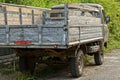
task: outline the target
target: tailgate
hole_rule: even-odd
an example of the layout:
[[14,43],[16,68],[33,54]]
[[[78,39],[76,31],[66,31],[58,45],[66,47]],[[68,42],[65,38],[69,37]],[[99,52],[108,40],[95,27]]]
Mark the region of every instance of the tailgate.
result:
[[[63,29],[63,27],[43,27],[36,25],[19,25],[15,26],[11,25],[13,26],[6,26],[0,27],[0,44],[3,45],[65,45],[66,39],[65,40],[66,34],[66,33]],[[21,44],[17,44],[16,42],[21,42]],[[28,42],[27,44],[23,42]]]

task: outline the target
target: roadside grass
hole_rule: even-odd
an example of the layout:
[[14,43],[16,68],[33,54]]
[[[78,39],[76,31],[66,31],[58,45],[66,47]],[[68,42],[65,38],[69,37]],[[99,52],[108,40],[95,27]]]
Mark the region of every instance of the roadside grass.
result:
[[34,74],[34,76],[42,78],[43,77],[48,76],[46,75],[51,75],[57,73],[59,70],[56,69],[51,67],[46,67],[45,69],[38,71]]
[[17,63],[16,70],[15,72],[14,69],[12,65],[4,66],[4,68],[1,67],[0,70],[0,75],[4,77],[4,76],[7,77],[5,76],[11,77],[7,80],[11,79],[9,80],[40,80],[50,76],[53,76],[65,69],[66,69],[67,65],[60,64],[47,66],[48,65],[44,66],[40,65],[43,67],[36,66],[39,68],[36,69],[34,74],[32,75],[29,73],[24,73],[24,74],[19,71],[17,70],[19,70],[18,65]]
[[43,69],[39,70],[40,69],[36,69],[35,73],[32,75],[28,73],[23,74],[19,75],[14,79],[17,80],[39,80],[43,79],[52,75],[53,77],[55,75],[62,70],[66,69],[67,65],[61,65],[63,64],[59,65],[55,65],[47,66]]
[[120,44],[119,40],[114,40],[110,39],[108,43],[108,48],[106,48],[104,49],[105,53],[111,52],[112,50],[116,49],[120,49]]
[[10,64],[11,65],[2,66],[0,70],[0,74],[3,75],[8,75],[14,73],[15,71],[12,65]]
[[8,68],[2,68],[4,69],[0,69],[0,74],[3,75],[7,75],[15,72],[13,71],[15,70]]
[[38,80],[34,77],[36,76],[31,76],[27,73],[25,74],[23,74],[19,75],[21,74],[17,75],[17,77],[13,80]]

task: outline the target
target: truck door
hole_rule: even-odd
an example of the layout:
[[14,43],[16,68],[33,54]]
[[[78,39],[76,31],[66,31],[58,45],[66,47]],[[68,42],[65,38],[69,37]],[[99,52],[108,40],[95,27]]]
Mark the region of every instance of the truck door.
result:
[[104,44],[107,44],[108,40],[108,32],[109,32],[107,24],[105,18],[105,13],[103,9],[102,11],[102,22],[104,29]]

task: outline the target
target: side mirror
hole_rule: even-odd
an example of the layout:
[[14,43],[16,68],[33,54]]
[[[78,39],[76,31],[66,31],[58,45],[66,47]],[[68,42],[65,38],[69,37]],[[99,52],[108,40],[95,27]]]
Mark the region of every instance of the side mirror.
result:
[[106,23],[109,23],[110,21],[110,16],[107,16],[106,19]]

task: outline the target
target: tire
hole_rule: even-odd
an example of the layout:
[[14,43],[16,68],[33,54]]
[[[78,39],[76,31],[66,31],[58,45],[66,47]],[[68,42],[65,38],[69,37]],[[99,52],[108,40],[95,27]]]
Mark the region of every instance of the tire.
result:
[[27,65],[27,61],[25,56],[20,56],[19,59],[19,66],[20,72],[24,73],[25,72],[28,70]]
[[28,71],[29,72],[32,74],[33,74],[35,69],[36,63],[35,58],[30,57],[32,58],[28,57],[27,59],[27,63]]
[[24,56],[20,56],[19,59],[19,66],[20,70],[22,73],[29,72],[32,74],[33,74],[36,64],[35,60],[34,59],[34,58]]
[[82,75],[84,64],[84,55],[82,51],[80,50],[77,55],[76,57],[72,57],[71,62],[71,73],[72,77],[80,77]]
[[100,50],[98,52],[94,53],[94,60],[96,65],[102,65],[104,61],[104,56],[103,49],[103,45],[101,45]]

